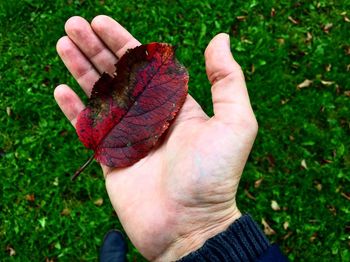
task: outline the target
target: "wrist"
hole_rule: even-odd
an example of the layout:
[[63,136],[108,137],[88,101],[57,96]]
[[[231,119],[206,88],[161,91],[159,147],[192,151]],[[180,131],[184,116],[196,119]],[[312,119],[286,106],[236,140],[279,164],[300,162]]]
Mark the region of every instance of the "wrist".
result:
[[[201,248],[180,259],[178,262],[209,261],[256,261],[262,257],[262,261],[275,261],[274,257],[276,256],[276,248],[269,249],[269,243],[265,235],[253,219],[247,214],[242,216],[228,227],[225,231],[218,234],[214,237],[207,240]],[[276,259],[279,261],[287,261],[284,259]],[[278,257],[284,258],[280,254]]]
[[197,250],[202,247],[205,242],[209,239],[226,230],[231,224],[242,216],[241,212],[237,208],[235,211],[228,214],[219,218],[209,219],[207,224],[185,235],[181,236],[175,241],[158,257],[153,261],[176,261]]

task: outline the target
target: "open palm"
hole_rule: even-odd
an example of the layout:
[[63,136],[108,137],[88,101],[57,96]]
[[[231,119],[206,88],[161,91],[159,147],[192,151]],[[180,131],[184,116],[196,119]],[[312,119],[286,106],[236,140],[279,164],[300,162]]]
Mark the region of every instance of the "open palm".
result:
[[[257,124],[249,100],[242,71],[231,55],[228,36],[220,33],[209,44],[205,53],[207,74],[212,86],[214,116],[209,118],[194,99],[189,94],[184,104],[160,145],[154,149],[144,158],[128,168],[112,168],[102,165],[109,197],[126,232],[137,249],[149,260],[168,261],[177,259],[199,248],[209,238],[224,230],[241,215],[236,205],[235,197],[239,181],[257,131]],[[67,34],[57,42],[57,50],[64,63],[88,96],[94,84],[103,72],[114,72],[114,65],[127,49],[141,44],[119,24],[108,16],[96,16],[90,24],[81,17],[71,17],[64,26]],[[71,123],[75,126],[77,116],[84,106],[78,96],[67,85],[59,85],[55,91],[55,98],[60,107]]]

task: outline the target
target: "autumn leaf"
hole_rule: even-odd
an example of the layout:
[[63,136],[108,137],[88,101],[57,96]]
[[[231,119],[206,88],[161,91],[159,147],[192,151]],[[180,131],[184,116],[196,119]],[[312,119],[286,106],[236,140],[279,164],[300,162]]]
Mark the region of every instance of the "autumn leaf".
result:
[[329,86],[335,83],[336,82],[332,81],[321,80],[321,83],[326,86]]
[[281,210],[281,209],[278,203],[276,202],[278,201],[272,200],[271,201],[271,207],[274,211],[278,211]]
[[314,233],[313,233],[311,237],[309,239],[310,242],[314,242],[314,240],[318,237],[318,233],[316,232]]
[[76,172],[75,177],[80,173],[93,158],[102,164],[112,167],[125,167],[133,164],[148,154],[168,127],[183,104],[187,94],[188,73],[185,67],[180,64],[175,57],[174,48],[168,44],[162,43],[150,43],[129,50],[117,63],[114,76],[104,73],[95,84],[87,107],[79,114],[76,127],[79,138],[87,148],[94,150],[94,154],[84,166]]
[[249,189],[245,189],[244,192],[245,194],[248,198],[253,200],[256,201],[256,198],[247,190]]
[[285,44],[285,39],[283,38],[277,38],[276,41],[281,45]]
[[60,214],[63,216],[69,216],[71,212],[72,211],[68,208],[64,208],[61,212]]
[[98,199],[94,201],[94,204],[97,206],[102,206],[103,202],[103,198],[98,198]]
[[239,21],[245,21],[246,20],[246,16],[238,16],[235,18]]
[[292,23],[296,25],[299,24],[299,21],[290,16],[288,16],[288,20],[292,22]]
[[345,198],[350,201],[350,193],[347,193],[341,192],[341,195]]
[[15,256],[16,255],[16,251],[14,249],[11,245],[7,245],[6,248],[7,253],[8,251],[9,256]]
[[27,194],[25,197],[26,200],[30,202],[34,202],[35,201],[35,197],[34,194]]
[[297,88],[300,89],[307,87],[308,87],[314,82],[311,80],[307,79],[306,78],[303,82],[297,85]]
[[322,191],[322,184],[316,181],[315,183],[315,187],[318,191]]
[[308,169],[306,162],[306,161],[304,158],[301,162],[301,167],[304,169]]
[[327,24],[322,27],[324,28],[322,28],[325,33],[328,34],[330,30],[333,26],[333,24],[331,23],[327,23]]
[[305,41],[306,43],[310,43],[312,41],[313,37],[311,33],[309,32],[307,32],[307,35]]
[[259,179],[254,182],[254,186],[255,188],[259,188],[264,178],[263,177]]
[[293,233],[294,232],[290,231],[289,232],[281,238],[284,240],[285,240],[289,238]]
[[12,112],[11,107],[6,107],[6,112],[8,116],[11,116]]
[[273,17],[276,15],[276,11],[275,8],[272,8],[270,12],[270,16]]
[[267,236],[276,234],[276,233],[270,226],[266,221],[264,218],[262,218],[261,223],[262,223],[264,228],[264,232]]

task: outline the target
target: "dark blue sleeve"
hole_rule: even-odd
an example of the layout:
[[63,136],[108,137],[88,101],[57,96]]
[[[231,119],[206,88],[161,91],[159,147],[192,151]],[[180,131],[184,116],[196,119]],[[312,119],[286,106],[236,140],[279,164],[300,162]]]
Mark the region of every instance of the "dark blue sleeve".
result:
[[288,261],[284,255],[281,252],[278,246],[279,245],[274,244],[270,246],[269,247],[258,259],[257,262],[286,262]]
[[259,262],[283,262],[288,261],[281,253],[277,245],[270,245],[266,237],[259,227],[248,214],[243,216],[230,225],[229,228],[214,237],[207,240],[202,247],[179,260],[181,262],[208,262],[222,262],[226,261]]

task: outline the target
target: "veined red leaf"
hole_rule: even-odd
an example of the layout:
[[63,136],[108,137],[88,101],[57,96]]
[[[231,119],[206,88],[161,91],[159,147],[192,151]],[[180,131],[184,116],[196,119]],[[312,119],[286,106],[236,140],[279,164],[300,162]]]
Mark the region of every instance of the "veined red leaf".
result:
[[173,46],[163,43],[151,43],[128,50],[121,58],[116,65],[116,73],[112,76],[106,73],[102,74],[101,78],[94,85],[88,105],[78,116],[76,127],[79,138],[87,148],[94,150],[94,158],[102,164],[112,167],[125,167],[133,164],[148,154],[168,127],[170,123],[184,103],[187,93],[188,73],[185,67],[180,64],[175,57]]

